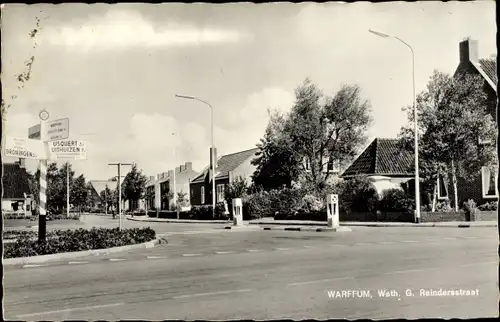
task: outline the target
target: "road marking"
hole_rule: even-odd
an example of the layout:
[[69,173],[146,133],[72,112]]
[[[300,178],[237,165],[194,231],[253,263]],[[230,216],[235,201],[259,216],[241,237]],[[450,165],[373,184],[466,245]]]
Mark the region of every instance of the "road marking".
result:
[[45,267],[49,265],[35,264],[27,264],[22,267],[24,268],[28,268],[41,267]]
[[[302,247],[307,248],[314,248],[318,246],[313,246],[305,245]],[[336,245],[332,245],[330,246],[334,246]]]
[[108,260],[114,262],[120,261],[124,261],[126,259],[118,259],[112,258]]
[[345,280],[352,279],[355,277],[342,277],[338,278],[335,278],[318,280],[302,282],[288,283],[287,286],[296,286],[310,284],[321,283],[334,281],[339,280]]
[[71,261],[67,263],[71,265],[76,264],[85,264],[90,262],[87,261]]
[[62,310],[47,311],[43,312],[34,313],[18,315],[16,316],[20,318],[25,317],[44,315],[55,314],[68,312],[80,310],[87,310],[103,308],[121,306],[125,304],[123,303],[116,303],[112,304],[109,304],[92,306],[75,308],[71,308]]
[[465,238],[471,239],[475,239],[478,237],[474,236],[469,236],[471,237],[467,237]]
[[220,251],[216,252],[216,254],[231,254],[235,252],[233,251]]
[[247,249],[248,252],[258,252],[263,250],[255,249]]
[[147,256],[147,259],[161,259],[166,257],[160,256]]
[[393,244],[396,242],[388,241],[381,241],[383,242],[379,242],[379,244]]
[[458,238],[455,237],[446,237],[442,239],[449,240],[454,240]]
[[251,291],[251,289],[240,289],[240,290],[220,291],[216,292],[202,293],[193,294],[176,296],[172,297],[172,299],[177,299],[186,298],[197,297],[214,295],[218,295],[235,293],[239,293]]
[[275,250],[284,250],[282,251],[290,250],[290,248],[275,248]]
[[198,256],[202,254],[182,254],[182,256],[189,257],[194,256]]
[[355,245],[362,246],[371,245],[368,243],[355,243]]
[[410,240],[406,240],[408,241],[403,241],[403,243],[416,243],[419,241]]
[[334,247],[341,247],[346,245],[336,244],[332,244],[329,246]]

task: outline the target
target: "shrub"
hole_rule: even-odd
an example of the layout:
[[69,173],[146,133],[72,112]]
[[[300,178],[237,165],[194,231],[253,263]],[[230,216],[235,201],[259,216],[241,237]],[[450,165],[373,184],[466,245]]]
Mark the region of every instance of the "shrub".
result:
[[496,201],[491,201],[493,202],[486,203],[479,206],[478,209],[481,211],[496,211],[498,208],[498,202]]
[[385,190],[380,201],[379,206],[379,210],[385,212],[393,212],[412,213],[415,208],[415,204],[413,198],[412,198],[402,190],[398,189],[388,189],[390,190]]
[[471,199],[470,199],[466,202],[464,202],[463,207],[467,220],[472,220],[476,212],[476,203]]
[[302,207],[301,211],[307,213],[318,212],[325,209],[326,205],[325,204],[325,200],[321,198],[315,197],[317,196],[310,194],[306,194],[302,199],[303,204]]
[[4,258],[9,258],[26,257],[67,252],[71,252],[95,249],[101,249],[120,246],[143,243],[155,239],[156,235],[155,231],[149,228],[139,228],[119,230],[119,228],[108,229],[106,228],[93,228],[89,230],[80,229],[74,230],[55,231],[51,232],[51,238],[47,238],[46,242],[39,242],[35,240],[30,240],[28,235],[17,239],[16,243],[4,244]]
[[242,201],[243,203],[243,214],[249,217],[260,218],[268,216],[272,216],[274,214],[272,210],[271,204],[271,200],[268,192],[264,191],[260,191],[254,193],[250,195],[244,196]]
[[441,212],[453,212],[454,210],[451,206],[449,201],[447,199],[446,201],[438,202],[436,205],[436,211]]
[[366,177],[358,177],[340,182],[336,188],[339,193],[339,207],[341,212],[349,213],[350,212],[368,212],[375,213],[378,207],[379,199],[378,193],[370,179]]

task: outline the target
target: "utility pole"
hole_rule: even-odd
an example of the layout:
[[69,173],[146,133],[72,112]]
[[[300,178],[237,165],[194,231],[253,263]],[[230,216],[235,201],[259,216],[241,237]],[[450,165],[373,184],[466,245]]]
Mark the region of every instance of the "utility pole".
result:
[[66,190],[67,194],[66,202],[67,210],[67,215],[69,218],[70,212],[70,188],[69,171],[69,163],[68,161],[67,166],[66,184],[67,192]]
[[121,166],[126,165],[133,165],[130,163],[111,163],[107,165],[116,165],[118,169],[118,195],[119,199],[118,203],[119,223],[119,229],[122,230],[122,215],[121,196]]
[[176,153],[175,136],[175,132],[171,134],[174,136],[174,146],[173,151],[174,157],[174,161],[173,180],[173,200],[177,215],[177,219],[179,219],[179,209],[177,200],[176,181]]

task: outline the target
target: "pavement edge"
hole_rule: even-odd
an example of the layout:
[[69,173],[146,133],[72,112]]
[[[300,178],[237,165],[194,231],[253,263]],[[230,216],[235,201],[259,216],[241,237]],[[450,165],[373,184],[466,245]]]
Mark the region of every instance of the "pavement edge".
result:
[[90,255],[105,255],[113,253],[132,250],[144,248],[146,249],[153,248],[159,244],[168,243],[164,236],[145,243],[123,246],[115,247],[104,249],[99,249],[83,251],[54,254],[34,256],[30,257],[14,258],[4,259],[2,256],[2,265],[5,266],[21,265],[34,264],[47,263],[47,262],[63,260],[89,256]]

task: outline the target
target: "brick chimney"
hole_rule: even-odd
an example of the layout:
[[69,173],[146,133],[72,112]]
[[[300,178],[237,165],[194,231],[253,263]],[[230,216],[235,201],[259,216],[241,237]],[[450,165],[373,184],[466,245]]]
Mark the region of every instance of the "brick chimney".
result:
[[478,62],[478,50],[477,41],[475,40],[470,39],[466,39],[459,43],[460,64],[461,63],[465,63],[470,61],[473,62]]
[[180,165],[179,169],[181,170],[178,172],[183,172],[185,170],[184,165]]
[[[217,148],[215,148],[213,149],[214,151],[214,156],[212,160],[212,149],[211,147],[210,149],[210,168],[215,170],[217,166]],[[212,164],[212,162],[214,162],[215,160],[215,168]]]
[[185,162],[185,170],[192,170],[192,162]]

